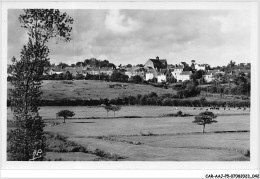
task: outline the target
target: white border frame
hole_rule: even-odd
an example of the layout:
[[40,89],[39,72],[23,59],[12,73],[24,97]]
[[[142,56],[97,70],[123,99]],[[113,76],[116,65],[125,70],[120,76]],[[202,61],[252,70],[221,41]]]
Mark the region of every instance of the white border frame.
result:
[[[135,174],[136,170],[143,171],[147,174],[145,177],[154,178],[172,176],[176,176],[180,177],[185,176],[197,176],[201,173],[201,169],[206,170],[213,170],[217,173],[218,170],[225,170],[221,173],[242,173],[242,172],[255,174],[259,172],[259,97],[259,93],[257,93],[259,89],[259,70],[258,72],[259,63],[258,59],[259,55],[259,17],[259,2],[184,2],[171,2],[167,1],[157,2],[112,2],[106,1],[104,2],[99,1],[95,2],[36,2],[2,2],[1,17],[2,15],[1,28],[2,32],[1,37],[1,42],[2,60],[0,61],[1,69],[1,113],[2,119],[6,119],[7,115],[6,104],[7,98],[7,84],[6,80],[7,52],[7,13],[8,9],[39,8],[79,9],[166,9],[246,9],[251,11],[251,22],[252,26],[251,31],[251,60],[251,67],[252,89],[251,103],[250,132],[250,143],[251,161],[247,162],[186,162],[182,161],[174,162],[103,162],[100,161],[96,162],[20,162],[6,161],[6,133],[7,125],[6,120],[1,120],[1,167],[4,177],[9,176],[20,176],[27,170],[32,170],[29,176],[33,178],[37,177],[54,176],[42,171],[47,169],[56,170],[62,170],[63,175],[59,175],[59,177],[75,177],[75,173],[71,176],[68,170],[88,169],[86,174],[96,178],[97,177],[119,176],[119,178],[124,177],[140,177],[139,172]],[[79,174],[85,174],[85,170],[75,171]],[[162,170],[158,176],[158,172],[150,170]],[[104,170],[102,172],[94,171],[98,169]],[[107,170],[118,170],[116,176],[114,171]],[[186,171],[190,168],[189,173]],[[191,171],[192,175],[188,175]],[[173,175],[173,171],[168,170],[175,170]],[[50,173],[55,173],[55,170]],[[206,177],[204,175],[199,177]],[[145,170],[149,170],[147,173]]]

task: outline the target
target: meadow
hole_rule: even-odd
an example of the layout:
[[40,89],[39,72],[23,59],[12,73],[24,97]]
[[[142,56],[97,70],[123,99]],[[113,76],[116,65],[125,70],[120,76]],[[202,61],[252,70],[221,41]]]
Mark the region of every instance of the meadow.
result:
[[[202,126],[192,123],[194,116],[178,117],[163,117],[164,114],[175,113],[180,110],[184,113],[196,115],[202,110],[185,107],[177,108],[171,107],[143,106],[124,106],[116,115],[116,119],[111,112],[107,118],[105,109],[98,107],[88,107],[80,106],[78,107],[42,107],[40,113],[43,117],[46,123],[45,132],[54,136],[48,139],[48,149],[46,160],[57,161],[55,160],[74,161],[118,160],[121,161],[246,161],[250,160],[250,118],[249,111],[238,110],[232,107],[231,111],[217,110],[212,111],[217,115],[217,123],[206,125],[206,133],[202,133]],[[57,111],[64,108],[72,110],[77,114],[73,118],[66,120],[66,123],[62,123],[62,119],[56,119],[55,114]],[[9,109],[8,119],[12,119],[10,110]],[[136,116],[136,118],[125,118],[125,116]]]
[[[230,108],[230,110],[211,110],[216,114],[218,123],[212,124],[206,126],[206,133],[202,133],[202,126],[192,123],[194,116],[206,110],[206,107],[191,107],[157,106],[140,106],[134,105],[130,106],[124,105],[116,114],[114,119],[114,113],[110,111],[107,118],[107,112],[100,106],[41,106],[39,112],[46,124],[45,130],[47,139],[47,151],[46,160],[57,161],[95,161],[99,160],[142,161],[246,161],[250,160],[250,108],[245,109]],[[98,81],[86,80],[78,80],[74,81],[43,81],[43,99],[49,100],[74,99],[98,99],[103,98],[114,99],[118,97],[135,96],[138,94],[144,95],[155,91],[158,95],[167,94],[176,94],[176,91],[172,89],[165,89],[143,84],[122,83]],[[69,119],[64,124],[62,118],[57,118],[56,113],[64,108],[75,112],[75,116]],[[7,107],[8,132],[15,126],[12,123],[12,113],[10,107]],[[179,111],[190,116],[183,117],[167,117],[165,116],[177,113]],[[8,82],[8,90],[11,86]]]
[[[66,137],[68,141],[74,142],[85,147],[91,151],[99,150],[104,151],[113,155],[122,156],[121,160],[130,161],[234,161],[249,160],[248,152],[250,146],[249,115],[243,115],[241,116],[221,116],[217,117],[218,123],[206,126],[206,133],[201,133],[202,126],[192,123],[195,117],[169,117],[147,118],[141,118],[127,119],[123,118],[111,119],[92,119],[70,120],[59,125],[45,127],[45,131],[53,132]],[[52,154],[47,157],[54,159],[56,155]],[[80,160],[92,160],[91,158],[85,157]],[[73,157],[69,159],[74,160]],[[62,158],[61,154],[59,157]]]
[[[200,107],[197,107],[194,111],[194,107],[182,107],[162,106],[122,106],[121,110],[115,113],[116,117],[130,116],[151,117],[157,117],[162,116],[165,114],[170,114],[175,113],[179,111],[181,111],[184,113],[192,115],[196,115],[203,111],[204,111],[208,108],[203,106],[202,111]],[[74,115],[73,119],[82,118],[105,118],[107,117],[107,113],[105,109],[103,107],[99,106],[92,106],[94,107],[88,106],[44,106],[40,107],[39,113],[45,120],[50,119],[52,119],[51,120],[56,118],[56,113],[60,111],[61,110],[67,109],[75,112],[75,117]],[[241,110],[237,110],[237,108],[232,108],[229,110],[225,110],[224,112],[223,108],[220,110],[212,110],[215,114],[220,115],[249,115],[250,113],[249,109],[248,107],[245,111]],[[8,120],[12,120],[12,114],[11,109],[9,106],[7,109],[7,114]],[[108,117],[114,117],[114,113],[110,111],[108,114]]]
[[[141,84],[126,83],[116,82],[111,82],[91,80],[86,80],[64,81],[61,80],[57,81],[44,80],[42,84],[42,90],[43,92],[42,99],[49,100],[55,100],[68,99],[72,100],[79,99],[83,100],[90,99],[99,99],[101,98],[114,99],[118,97],[122,98],[128,96],[135,96],[138,94],[142,95],[152,93],[150,92],[155,92],[159,95],[166,94],[174,94],[177,92],[172,89],[165,89],[149,85]],[[7,86],[8,89],[13,88],[8,81]]]

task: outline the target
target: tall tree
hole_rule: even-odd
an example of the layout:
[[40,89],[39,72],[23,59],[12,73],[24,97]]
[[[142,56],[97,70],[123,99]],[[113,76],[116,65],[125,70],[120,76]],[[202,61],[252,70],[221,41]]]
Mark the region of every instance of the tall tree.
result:
[[203,127],[203,131],[202,129],[203,134],[205,131],[205,125],[208,124],[216,123],[218,121],[214,120],[217,116],[213,114],[215,113],[207,111],[206,111],[199,114],[200,115],[195,116],[195,121],[194,119],[193,123],[198,123],[196,124],[204,126]]
[[70,35],[72,28],[70,25],[73,23],[73,19],[65,13],[61,13],[59,10],[49,9],[25,9],[24,14],[20,15],[19,20],[22,25],[27,31],[28,37],[28,44],[22,48],[20,61],[15,58],[12,59],[12,73],[13,77],[11,82],[14,87],[11,92],[11,108],[13,112],[16,126],[16,129],[11,132],[10,150],[11,156],[11,160],[26,161],[34,159],[34,155],[36,151],[40,151],[41,156],[35,160],[44,160],[45,151],[45,140],[43,128],[44,128],[44,122],[38,111],[42,92],[41,91],[41,81],[40,77],[43,72],[44,66],[48,64],[49,58],[48,59],[49,50],[46,44],[50,38],[56,38],[57,40],[63,40],[67,42],[71,40]]

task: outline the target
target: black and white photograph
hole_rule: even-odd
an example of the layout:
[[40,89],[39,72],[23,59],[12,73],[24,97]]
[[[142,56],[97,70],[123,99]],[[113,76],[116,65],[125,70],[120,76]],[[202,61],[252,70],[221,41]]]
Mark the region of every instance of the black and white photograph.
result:
[[[182,169],[180,163],[195,162],[196,170],[210,162],[227,164],[232,166],[241,165],[233,169],[249,169],[243,166],[256,164],[259,151],[259,138],[258,93],[258,59],[256,42],[256,11],[253,7],[253,3],[234,3],[220,8],[218,3],[211,1],[208,9],[193,2],[180,7],[177,3],[155,2],[144,2],[141,8],[138,3],[111,3],[99,2],[87,4],[69,3],[74,6],[65,5],[61,2],[42,6],[26,4],[21,7],[6,5],[2,14],[2,30],[6,33],[2,45],[3,58],[1,64],[3,72],[1,89],[5,95],[2,107],[3,116],[0,129],[4,129],[2,141],[2,157],[6,164],[16,163],[20,166],[27,163],[31,166],[44,165],[50,166],[65,162],[72,162],[77,165],[86,162],[85,166],[104,165],[111,163],[110,168],[114,165],[124,167],[127,163],[138,162],[135,168],[151,164],[156,166],[156,162],[166,165],[173,163],[178,169]],[[247,176],[259,178],[258,172]]]

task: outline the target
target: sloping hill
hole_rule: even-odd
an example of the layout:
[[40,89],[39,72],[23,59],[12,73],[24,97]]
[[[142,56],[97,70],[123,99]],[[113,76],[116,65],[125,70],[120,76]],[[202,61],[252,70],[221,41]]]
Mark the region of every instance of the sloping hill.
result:
[[[149,85],[137,84],[128,83],[110,82],[90,80],[77,80],[73,81],[43,81],[43,88],[42,86],[43,94],[43,99],[53,100],[60,99],[98,99],[103,98],[113,99],[119,97],[131,96],[135,96],[138,94],[142,94],[142,95],[150,93],[155,91],[158,95],[165,94],[174,94],[177,92],[172,89],[165,89]],[[8,88],[12,88],[9,82],[8,84]]]

